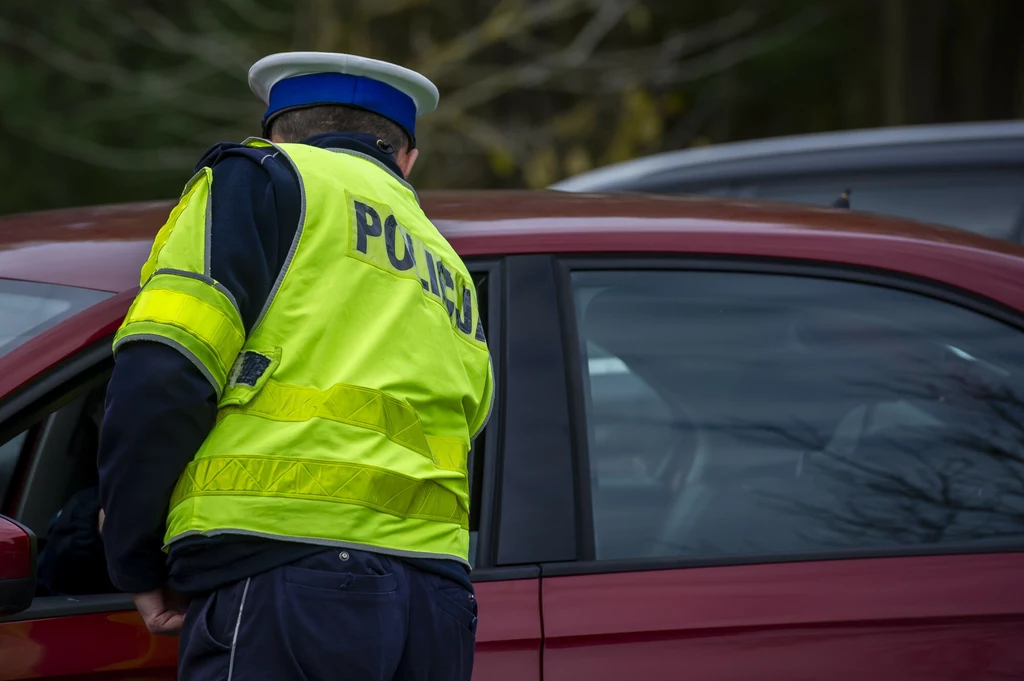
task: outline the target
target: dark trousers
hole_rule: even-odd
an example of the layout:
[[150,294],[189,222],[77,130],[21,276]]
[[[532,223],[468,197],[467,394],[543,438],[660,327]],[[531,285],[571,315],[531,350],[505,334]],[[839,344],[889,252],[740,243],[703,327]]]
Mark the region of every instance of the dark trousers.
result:
[[416,570],[398,559],[375,553],[338,549],[323,552],[219,590],[190,604],[181,638],[179,657],[180,681],[324,680],[339,681],[470,681],[473,660],[477,611],[474,595],[462,586],[441,576]]

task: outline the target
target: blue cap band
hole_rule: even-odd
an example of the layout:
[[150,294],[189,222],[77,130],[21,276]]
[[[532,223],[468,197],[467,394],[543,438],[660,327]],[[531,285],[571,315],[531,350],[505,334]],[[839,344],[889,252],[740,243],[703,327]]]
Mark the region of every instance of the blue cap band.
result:
[[318,73],[292,77],[281,80],[272,87],[269,99],[269,105],[263,119],[264,128],[276,113],[295,107],[329,104],[351,105],[374,112],[393,121],[403,128],[415,140],[416,105],[413,99],[398,89],[380,81],[367,77],[336,73]]

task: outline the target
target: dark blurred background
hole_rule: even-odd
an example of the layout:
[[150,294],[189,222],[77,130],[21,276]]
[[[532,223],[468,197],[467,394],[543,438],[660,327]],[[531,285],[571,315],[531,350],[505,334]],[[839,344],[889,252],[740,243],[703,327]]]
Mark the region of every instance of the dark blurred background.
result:
[[0,19],[0,213],[76,205],[176,197],[204,149],[216,142],[259,134],[260,103],[248,91],[245,73],[254,60],[271,52],[296,49],[343,51],[398,62],[433,78],[442,92],[440,110],[422,121],[421,146],[427,150],[413,180],[421,187],[539,187],[591,168],[655,152],[768,136],[891,125],[1024,118],[1024,1],[1009,0],[465,0],[5,0]]

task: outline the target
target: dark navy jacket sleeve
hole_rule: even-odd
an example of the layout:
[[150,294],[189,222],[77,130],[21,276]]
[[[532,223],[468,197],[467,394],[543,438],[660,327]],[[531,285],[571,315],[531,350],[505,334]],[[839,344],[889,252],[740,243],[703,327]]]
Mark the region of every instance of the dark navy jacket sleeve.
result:
[[176,482],[213,425],[216,413],[215,392],[206,377],[181,353],[164,344],[139,342],[125,345],[120,352],[107,392],[106,409],[99,450],[99,465],[101,500],[106,513],[103,531],[104,547],[111,581],[121,591],[136,593],[160,588],[166,577],[165,557],[161,549],[168,504]]
[[[212,428],[216,418],[216,398],[212,385],[188,359],[169,346],[143,341],[127,344],[121,349],[107,391],[106,412],[99,445],[100,498],[107,517],[102,532],[111,581],[119,590],[135,593],[157,589],[166,582],[167,568],[162,546],[169,501],[176,482]],[[237,145],[218,145],[209,152],[199,165],[212,167],[210,260],[212,277],[226,287],[235,298],[247,333],[251,331],[271,292],[294,238],[300,212],[298,183],[288,166],[273,156],[275,151],[251,149]]]

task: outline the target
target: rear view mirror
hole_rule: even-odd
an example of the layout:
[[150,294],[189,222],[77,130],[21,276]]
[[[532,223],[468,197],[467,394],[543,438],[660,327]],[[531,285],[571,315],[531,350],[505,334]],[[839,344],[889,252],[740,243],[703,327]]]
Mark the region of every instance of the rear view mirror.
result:
[[36,539],[31,530],[4,516],[0,516],[0,618],[21,612],[30,606],[36,589]]

